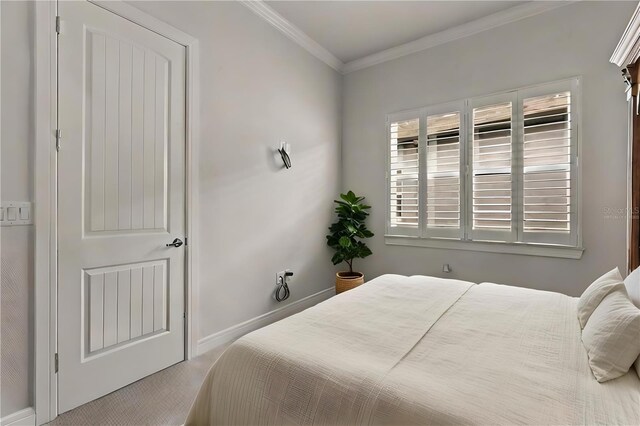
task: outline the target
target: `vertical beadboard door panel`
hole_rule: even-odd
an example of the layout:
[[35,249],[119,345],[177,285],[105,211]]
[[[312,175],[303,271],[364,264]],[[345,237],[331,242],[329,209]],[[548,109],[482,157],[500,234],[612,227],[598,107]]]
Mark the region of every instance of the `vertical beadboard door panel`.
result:
[[184,248],[166,247],[173,239],[185,237],[185,78],[186,52],[185,47],[88,2],[61,2],[60,13],[64,30],[59,37],[59,126],[65,138],[58,156],[58,272],[59,409],[61,413],[112,391],[184,359]]
[[109,347],[117,343],[117,289],[117,272],[110,271],[112,272],[105,273],[104,288],[103,327],[103,347]]
[[155,333],[167,331],[165,316],[168,308],[166,271],[167,260],[157,260],[148,262],[88,269],[84,271],[85,283],[85,298],[83,302],[86,307],[81,321],[83,325],[82,336],[86,349],[81,360],[86,361],[106,351],[117,350],[120,345],[133,343],[140,338],[149,337]]
[[132,151],[133,102],[132,98],[133,70],[133,45],[119,40],[119,58],[118,117],[119,124],[118,129],[118,201],[118,230],[131,230],[132,204],[132,170],[133,166]]
[[[104,188],[104,210],[105,230],[109,231],[118,230],[118,188],[119,160],[118,154],[119,136],[119,73],[119,41],[111,36],[105,36],[106,41],[105,58],[105,92],[106,96],[104,105],[105,123],[105,142],[103,162],[104,166],[104,180],[102,184]],[[91,125],[90,121],[84,125]]]
[[165,273],[166,265],[154,265],[154,291],[153,295],[154,299],[153,303],[154,307],[153,331],[163,330],[166,326],[166,304],[165,302],[167,294],[166,287]]
[[142,316],[143,294],[143,284],[142,267],[136,267],[131,269],[131,289],[130,318],[131,323],[130,328],[130,339],[134,339],[142,335]]
[[143,182],[144,170],[143,166],[144,152],[144,119],[143,115],[144,105],[144,50],[135,46],[133,47],[132,66],[132,128],[131,154],[132,170],[130,186],[131,186],[131,225],[132,229],[143,229],[143,206],[144,202],[143,189]]
[[154,214],[154,225],[156,229],[164,229],[166,226],[166,199],[167,141],[168,119],[167,115],[168,93],[168,62],[163,57],[155,56],[155,85],[154,122],[155,126],[154,133],[154,141],[155,145],[154,150],[154,195],[153,193],[154,204],[153,208]]
[[87,146],[87,162],[85,175],[89,180],[88,192],[85,199],[89,204],[87,221],[90,231],[101,231],[105,230],[104,209],[104,182],[105,174],[104,169],[106,124],[105,120],[106,80],[106,37],[100,33],[88,32],[87,37],[87,55],[90,67],[87,76],[87,87],[90,112],[88,115],[91,126],[86,127],[87,139],[91,141]]
[[142,331],[143,335],[150,334],[153,330],[154,307],[153,302],[154,280],[154,268],[151,266],[145,266],[143,269],[143,288],[142,311]]
[[89,29],[87,33],[87,53],[91,61],[87,79],[87,98],[91,100],[91,114],[84,123],[92,138],[87,139],[85,165],[88,171],[85,177],[85,208],[87,212],[87,233],[140,230],[166,230],[167,216],[167,181],[169,102],[169,61],[156,52],[119,39],[112,35]]
[[101,275],[89,276],[87,294],[89,298],[87,305],[88,327],[91,338],[88,342],[89,352],[94,352],[103,348],[103,333],[104,327],[103,323],[104,289],[104,275],[100,274]]
[[130,283],[131,273],[131,269],[126,269],[118,271],[117,288],[117,343],[128,342],[131,338],[131,288]]

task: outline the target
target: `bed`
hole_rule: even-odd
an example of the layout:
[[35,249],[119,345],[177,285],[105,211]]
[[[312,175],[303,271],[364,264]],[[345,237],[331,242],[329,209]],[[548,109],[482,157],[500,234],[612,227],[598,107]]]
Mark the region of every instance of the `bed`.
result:
[[474,283],[420,276],[384,275],[295,315],[242,337],[228,348],[208,373],[187,420],[188,425],[377,424],[536,424],[640,424],[640,380],[633,368],[623,377],[603,383],[596,382],[589,367],[576,314],[577,299],[556,293],[488,283]]

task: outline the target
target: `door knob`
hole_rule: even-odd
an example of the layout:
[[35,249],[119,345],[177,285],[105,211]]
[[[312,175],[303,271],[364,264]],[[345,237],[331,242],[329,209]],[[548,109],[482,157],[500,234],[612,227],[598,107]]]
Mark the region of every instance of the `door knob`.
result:
[[183,241],[178,238],[175,238],[172,243],[166,244],[166,247],[173,247],[177,248],[183,245]]

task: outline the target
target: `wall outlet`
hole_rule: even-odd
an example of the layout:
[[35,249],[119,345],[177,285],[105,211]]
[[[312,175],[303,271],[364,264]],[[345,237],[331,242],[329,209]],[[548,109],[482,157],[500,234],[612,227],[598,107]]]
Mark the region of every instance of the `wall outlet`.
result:
[[291,270],[289,269],[285,269],[287,270],[277,272],[276,275],[276,286],[286,282],[288,285],[291,281],[293,275]]
[[448,264],[443,264],[443,265],[442,271],[445,273],[451,273],[452,271],[452,269],[450,265]]

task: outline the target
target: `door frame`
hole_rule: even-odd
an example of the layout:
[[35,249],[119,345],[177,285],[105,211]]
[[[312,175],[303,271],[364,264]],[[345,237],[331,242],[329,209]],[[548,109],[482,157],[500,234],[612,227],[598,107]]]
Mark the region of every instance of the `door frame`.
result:
[[[57,43],[56,30],[57,0],[35,2],[35,88],[34,93],[35,115],[34,190],[35,212],[34,313],[34,407],[37,425],[52,421],[58,414],[57,374],[55,370],[55,355],[57,351],[57,192],[57,157],[55,132],[57,120]],[[186,235],[188,242],[185,255],[185,313],[186,319],[185,342],[185,360],[190,359],[196,355],[198,328],[197,320],[198,280],[198,216],[199,194],[198,179],[199,125],[199,43],[196,38],[121,1],[85,0],[186,47],[186,138]],[[62,17],[62,32],[64,32],[64,17]],[[61,144],[64,151],[64,133]]]

